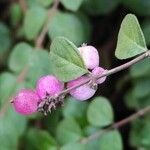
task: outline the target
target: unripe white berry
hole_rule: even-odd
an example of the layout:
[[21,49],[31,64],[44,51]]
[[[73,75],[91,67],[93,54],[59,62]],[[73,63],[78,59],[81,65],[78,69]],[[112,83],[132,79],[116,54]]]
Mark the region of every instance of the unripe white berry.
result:
[[[75,98],[77,100],[82,101],[86,100],[90,98],[95,94],[96,90],[91,88],[90,85],[86,84],[83,85],[77,88],[70,91],[71,96]],[[84,76],[80,77],[76,79],[69,82],[68,81],[67,88],[69,88],[78,84],[88,79],[88,78],[87,76]]]
[[99,66],[99,56],[98,52],[96,48],[92,46],[81,46],[83,47],[79,47],[78,49],[81,56],[83,60],[85,65],[87,68],[93,70],[91,69],[95,69],[94,68]]

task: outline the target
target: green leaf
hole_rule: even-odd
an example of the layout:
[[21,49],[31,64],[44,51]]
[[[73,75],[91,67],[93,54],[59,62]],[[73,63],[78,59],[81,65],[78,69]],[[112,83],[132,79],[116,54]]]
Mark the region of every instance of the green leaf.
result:
[[102,150],[123,150],[123,146],[121,137],[120,133],[116,130],[117,131],[110,131],[104,135],[99,139],[100,143],[99,144],[99,149]]
[[[86,150],[94,150],[92,149],[97,150],[99,149],[99,138],[97,138],[95,139],[90,141],[84,146],[86,146]],[[88,126],[87,125],[84,129],[85,136],[90,136],[96,133],[100,130],[98,127]]]
[[82,0],[61,0],[62,5],[63,4],[65,8],[73,11],[77,11],[82,3],[84,1]]
[[0,95],[0,104],[2,104],[6,101],[4,100],[8,100],[10,95],[11,95],[15,87],[16,83],[16,77],[12,74],[7,72],[3,72],[0,76],[0,92],[1,90]]
[[144,149],[149,150],[150,146],[150,134],[148,134],[150,131],[150,126],[149,121],[150,123],[150,118],[148,115],[143,118],[141,118],[132,123],[131,129],[132,129],[130,133],[130,141],[131,145],[138,148],[139,147],[143,148]]
[[119,0],[84,0],[83,7],[83,8],[86,12],[87,13],[94,16],[94,15],[107,14],[109,13],[115,9],[119,2]]
[[86,22],[84,23],[82,19],[78,16],[74,14],[70,13],[68,13],[58,12],[51,20],[49,23],[49,28],[48,33],[49,37],[53,40],[55,37],[59,36],[63,36],[67,38],[71,41],[75,43],[78,46],[85,42],[90,38],[88,36],[87,38],[86,27]]
[[143,22],[142,27],[145,38],[146,42],[147,45],[150,46],[150,37],[149,39],[150,31],[150,21],[148,20],[147,20]]
[[35,129],[31,128],[27,133],[26,138],[26,149],[37,150],[57,150],[57,144],[55,140],[49,133],[43,130]]
[[102,97],[98,97],[94,99],[93,100],[89,106],[87,112],[87,118],[90,124],[94,125],[95,126],[101,127],[109,125],[113,122],[113,111],[111,106],[109,102],[106,98]]
[[65,38],[63,37],[57,37],[59,38],[55,38],[52,43],[50,49],[50,56],[52,64],[53,74],[56,76],[61,80],[66,82],[70,80],[74,79],[88,72],[84,65],[83,61],[79,54],[76,46],[71,42]]
[[12,111],[12,107],[8,107],[8,111],[3,115],[5,116],[0,117],[0,140],[1,146],[0,146],[2,150],[16,150],[19,144],[19,140],[21,136],[24,132],[26,127],[26,118],[23,116],[18,115],[13,109]]
[[115,56],[119,59],[124,59],[132,57],[137,55],[146,51],[147,49],[145,42],[144,36],[139,24],[138,20],[137,20],[136,16],[132,15],[133,14],[128,14],[124,19],[122,22],[118,37],[117,47],[115,52]]
[[10,16],[11,24],[14,26],[16,26],[19,22],[21,19],[22,15],[22,11],[20,5],[18,3],[14,3],[10,6],[9,10],[10,8]]
[[131,67],[130,72],[131,76],[134,78],[145,77],[145,76],[149,77],[150,75],[150,64],[149,66],[150,62],[150,59],[148,58],[145,59],[136,64]]
[[9,66],[10,70],[11,70],[16,73],[20,73],[26,66],[28,68],[26,73],[25,78],[26,79],[28,80],[30,85],[33,85],[31,86],[32,88],[35,84],[36,80],[40,77],[44,75],[51,74],[50,60],[48,52],[44,50],[38,49],[34,49],[29,45],[25,43],[18,43],[14,48],[10,56],[9,62]]
[[24,31],[26,38],[30,40],[34,40],[37,37],[45,22],[47,17],[47,14],[45,9],[41,7],[33,7],[29,9],[29,11],[28,9],[26,14],[25,16],[24,23],[23,28],[24,26]]
[[46,50],[34,49],[33,50],[30,57],[30,62],[29,69],[28,73],[27,78],[31,83],[32,81],[32,85],[35,85],[36,82],[39,78],[40,77],[45,75],[52,74],[51,64],[49,63],[51,63],[50,59],[49,54]]
[[148,78],[149,79],[144,78],[142,79],[140,79],[136,81],[134,86],[133,89],[133,93],[136,98],[142,98],[147,96],[150,95],[150,79]]
[[10,47],[11,43],[10,32],[8,28],[7,29],[7,25],[6,27],[3,23],[0,22],[0,60],[2,58],[4,53],[7,51],[8,51],[8,50]]
[[133,94],[133,90],[132,89],[126,93],[125,98],[125,102],[127,106],[128,107],[132,109],[134,108],[135,110],[135,108],[138,109],[139,108],[139,104],[138,101]]
[[45,7],[46,7],[50,6],[53,2],[55,0],[37,0],[39,3],[40,4],[44,6]]
[[18,73],[20,73],[25,66],[28,65],[29,65],[30,61],[30,57],[32,52],[32,47],[26,43],[20,43],[16,45],[12,50],[12,52],[10,56],[9,63],[9,68],[15,72]]
[[65,145],[64,146],[59,149],[61,150],[85,150],[85,145],[78,143],[73,143]]
[[57,128],[57,139],[59,143],[63,145],[69,143],[75,142],[79,140],[82,136],[82,132],[79,126],[76,121],[72,118],[67,118],[60,122]]
[[69,97],[65,100],[66,102],[64,106],[62,112],[63,110],[63,114],[65,118],[71,118],[69,117],[74,118],[75,118],[81,126],[83,126],[87,124],[86,117],[86,112],[88,104],[87,102],[82,102],[78,101],[71,97]]
[[131,9],[131,10],[139,15],[145,16],[149,16],[150,14],[150,1],[148,0],[143,0],[145,1],[141,0],[122,0],[122,3],[127,7]]

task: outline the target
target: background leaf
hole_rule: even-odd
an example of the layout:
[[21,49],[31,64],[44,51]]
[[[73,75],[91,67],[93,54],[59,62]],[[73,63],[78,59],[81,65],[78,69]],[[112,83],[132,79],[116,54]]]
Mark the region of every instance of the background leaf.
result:
[[81,4],[82,4],[83,0],[73,0],[75,1],[67,0],[61,0],[61,3],[65,6],[63,7],[67,7],[65,8],[73,11],[77,11]]
[[17,114],[12,109],[12,107],[9,107],[7,112],[6,112],[4,116],[0,117],[0,137],[1,149],[6,150],[11,150],[9,149],[16,150],[19,144],[19,140],[21,136],[24,132],[26,128],[26,118]]
[[32,40],[36,38],[41,29],[44,24],[45,20],[46,22],[47,15],[46,10],[44,8],[40,7],[34,7],[30,9],[29,9],[26,14],[24,21],[24,32],[27,39]]
[[75,143],[70,143],[72,144],[64,145],[64,146],[59,149],[61,150],[85,150],[85,146],[83,144]]
[[92,125],[101,127],[106,126],[112,123],[113,121],[113,111],[111,106],[107,99],[103,97],[98,97],[94,99],[93,100],[89,106],[87,112],[87,118],[90,124],[92,124]]
[[4,54],[9,50],[11,43],[10,32],[6,25],[4,25],[4,24],[0,22],[0,38],[1,36],[0,41],[0,61],[2,59]]
[[84,0],[83,6],[84,12],[85,10],[88,14],[93,15],[98,15],[103,14],[101,15],[107,14],[114,10],[118,4],[119,2],[119,0]]
[[117,131],[111,131],[107,133],[99,139],[100,143],[99,144],[99,149],[102,150],[123,150],[122,140],[121,137],[120,133],[116,130]]
[[147,49],[145,42],[144,36],[137,19],[136,16],[135,16],[131,14],[126,15],[126,16],[122,22],[118,37],[117,47],[115,53],[116,57],[120,59],[124,59],[132,57],[137,55],[141,53],[146,51]]
[[25,146],[26,144],[26,149],[31,150],[44,150],[42,149],[47,150],[57,150],[57,144],[54,138],[47,132],[43,130],[41,130],[30,128],[32,129],[29,129],[25,138],[26,138],[27,145],[26,143]]
[[[80,16],[70,13],[58,12],[51,20],[49,23],[49,28],[48,33],[49,37],[53,40],[55,37],[59,36],[63,36],[67,38],[71,41],[75,43],[78,46],[82,44],[84,42],[88,42],[89,38],[89,36],[87,36],[87,33],[90,31],[85,27],[88,26],[89,26],[89,22],[87,18],[83,16],[82,15],[82,19]],[[86,20],[84,23],[83,18],[87,19]],[[70,22],[72,22],[72,25],[70,25]]]
[[67,118],[69,119],[64,119],[63,121],[59,123],[57,130],[57,138],[58,142],[62,145],[69,143],[72,143],[78,141],[82,136],[82,131],[80,127],[76,121],[72,118]]

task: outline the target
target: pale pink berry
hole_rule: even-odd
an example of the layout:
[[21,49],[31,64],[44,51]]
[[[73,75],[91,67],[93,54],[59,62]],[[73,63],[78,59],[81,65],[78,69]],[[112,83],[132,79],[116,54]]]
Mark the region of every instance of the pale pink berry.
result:
[[[107,70],[106,70],[101,67],[95,67],[92,71],[92,75],[94,75],[96,77],[101,76],[99,75],[103,75],[102,74],[107,72]],[[101,84],[102,83],[106,80],[106,76],[104,77],[103,77],[97,80],[97,84]]]
[[[85,84],[77,88],[70,91],[71,96],[75,98],[77,100],[83,101],[88,99],[90,98],[95,94],[96,90],[92,89],[88,84]],[[69,88],[76,85],[81,83],[82,82],[83,82],[89,78],[87,76],[83,76],[81,77],[80,77],[76,79],[69,82],[68,81],[67,88]]]
[[36,86],[36,90],[40,98],[43,99],[48,95],[53,96],[56,94],[57,94],[62,91],[64,87],[64,83],[58,80],[55,76],[49,75],[45,76],[44,76],[40,78],[37,82]]
[[40,100],[39,96],[32,90],[28,89],[24,89],[20,90],[17,94],[12,100],[13,105],[16,111],[17,112],[23,115],[29,115],[37,111],[38,105],[38,103]]
[[96,48],[92,46],[81,46],[83,47],[79,47],[78,49],[81,56],[84,62],[85,66],[89,69],[94,69],[94,68],[99,66],[99,56],[98,52]]

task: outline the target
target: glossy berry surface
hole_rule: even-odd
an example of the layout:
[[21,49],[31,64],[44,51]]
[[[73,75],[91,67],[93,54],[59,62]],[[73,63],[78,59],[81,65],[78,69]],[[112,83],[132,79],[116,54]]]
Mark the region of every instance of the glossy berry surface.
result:
[[94,68],[99,66],[99,56],[98,52],[96,48],[92,46],[81,46],[83,47],[79,47],[78,49],[81,56],[83,60],[85,65],[87,68],[93,70],[91,69],[95,69]]
[[55,77],[51,75],[46,75],[48,76],[44,76],[40,78],[37,82],[36,86],[36,90],[40,98],[43,99],[47,96],[47,94],[51,96],[53,96],[58,93],[62,91],[64,87],[64,83],[60,81]]
[[[95,93],[97,91],[91,88],[90,87],[88,84],[85,84],[77,88],[70,91],[71,96],[75,98],[77,100],[83,101],[88,99],[91,98]],[[69,88],[78,84],[79,84],[84,81],[88,79],[88,78],[87,76],[84,76],[80,77],[76,79],[69,82],[68,81],[67,88]]]
[[29,89],[23,89],[19,91],[16,96],[12,99],[14,108],[15,108],[16,112],[17,112],[23,115],[29,115],[37,111],[38,103],[40,100],[39,96],[33,91]]

